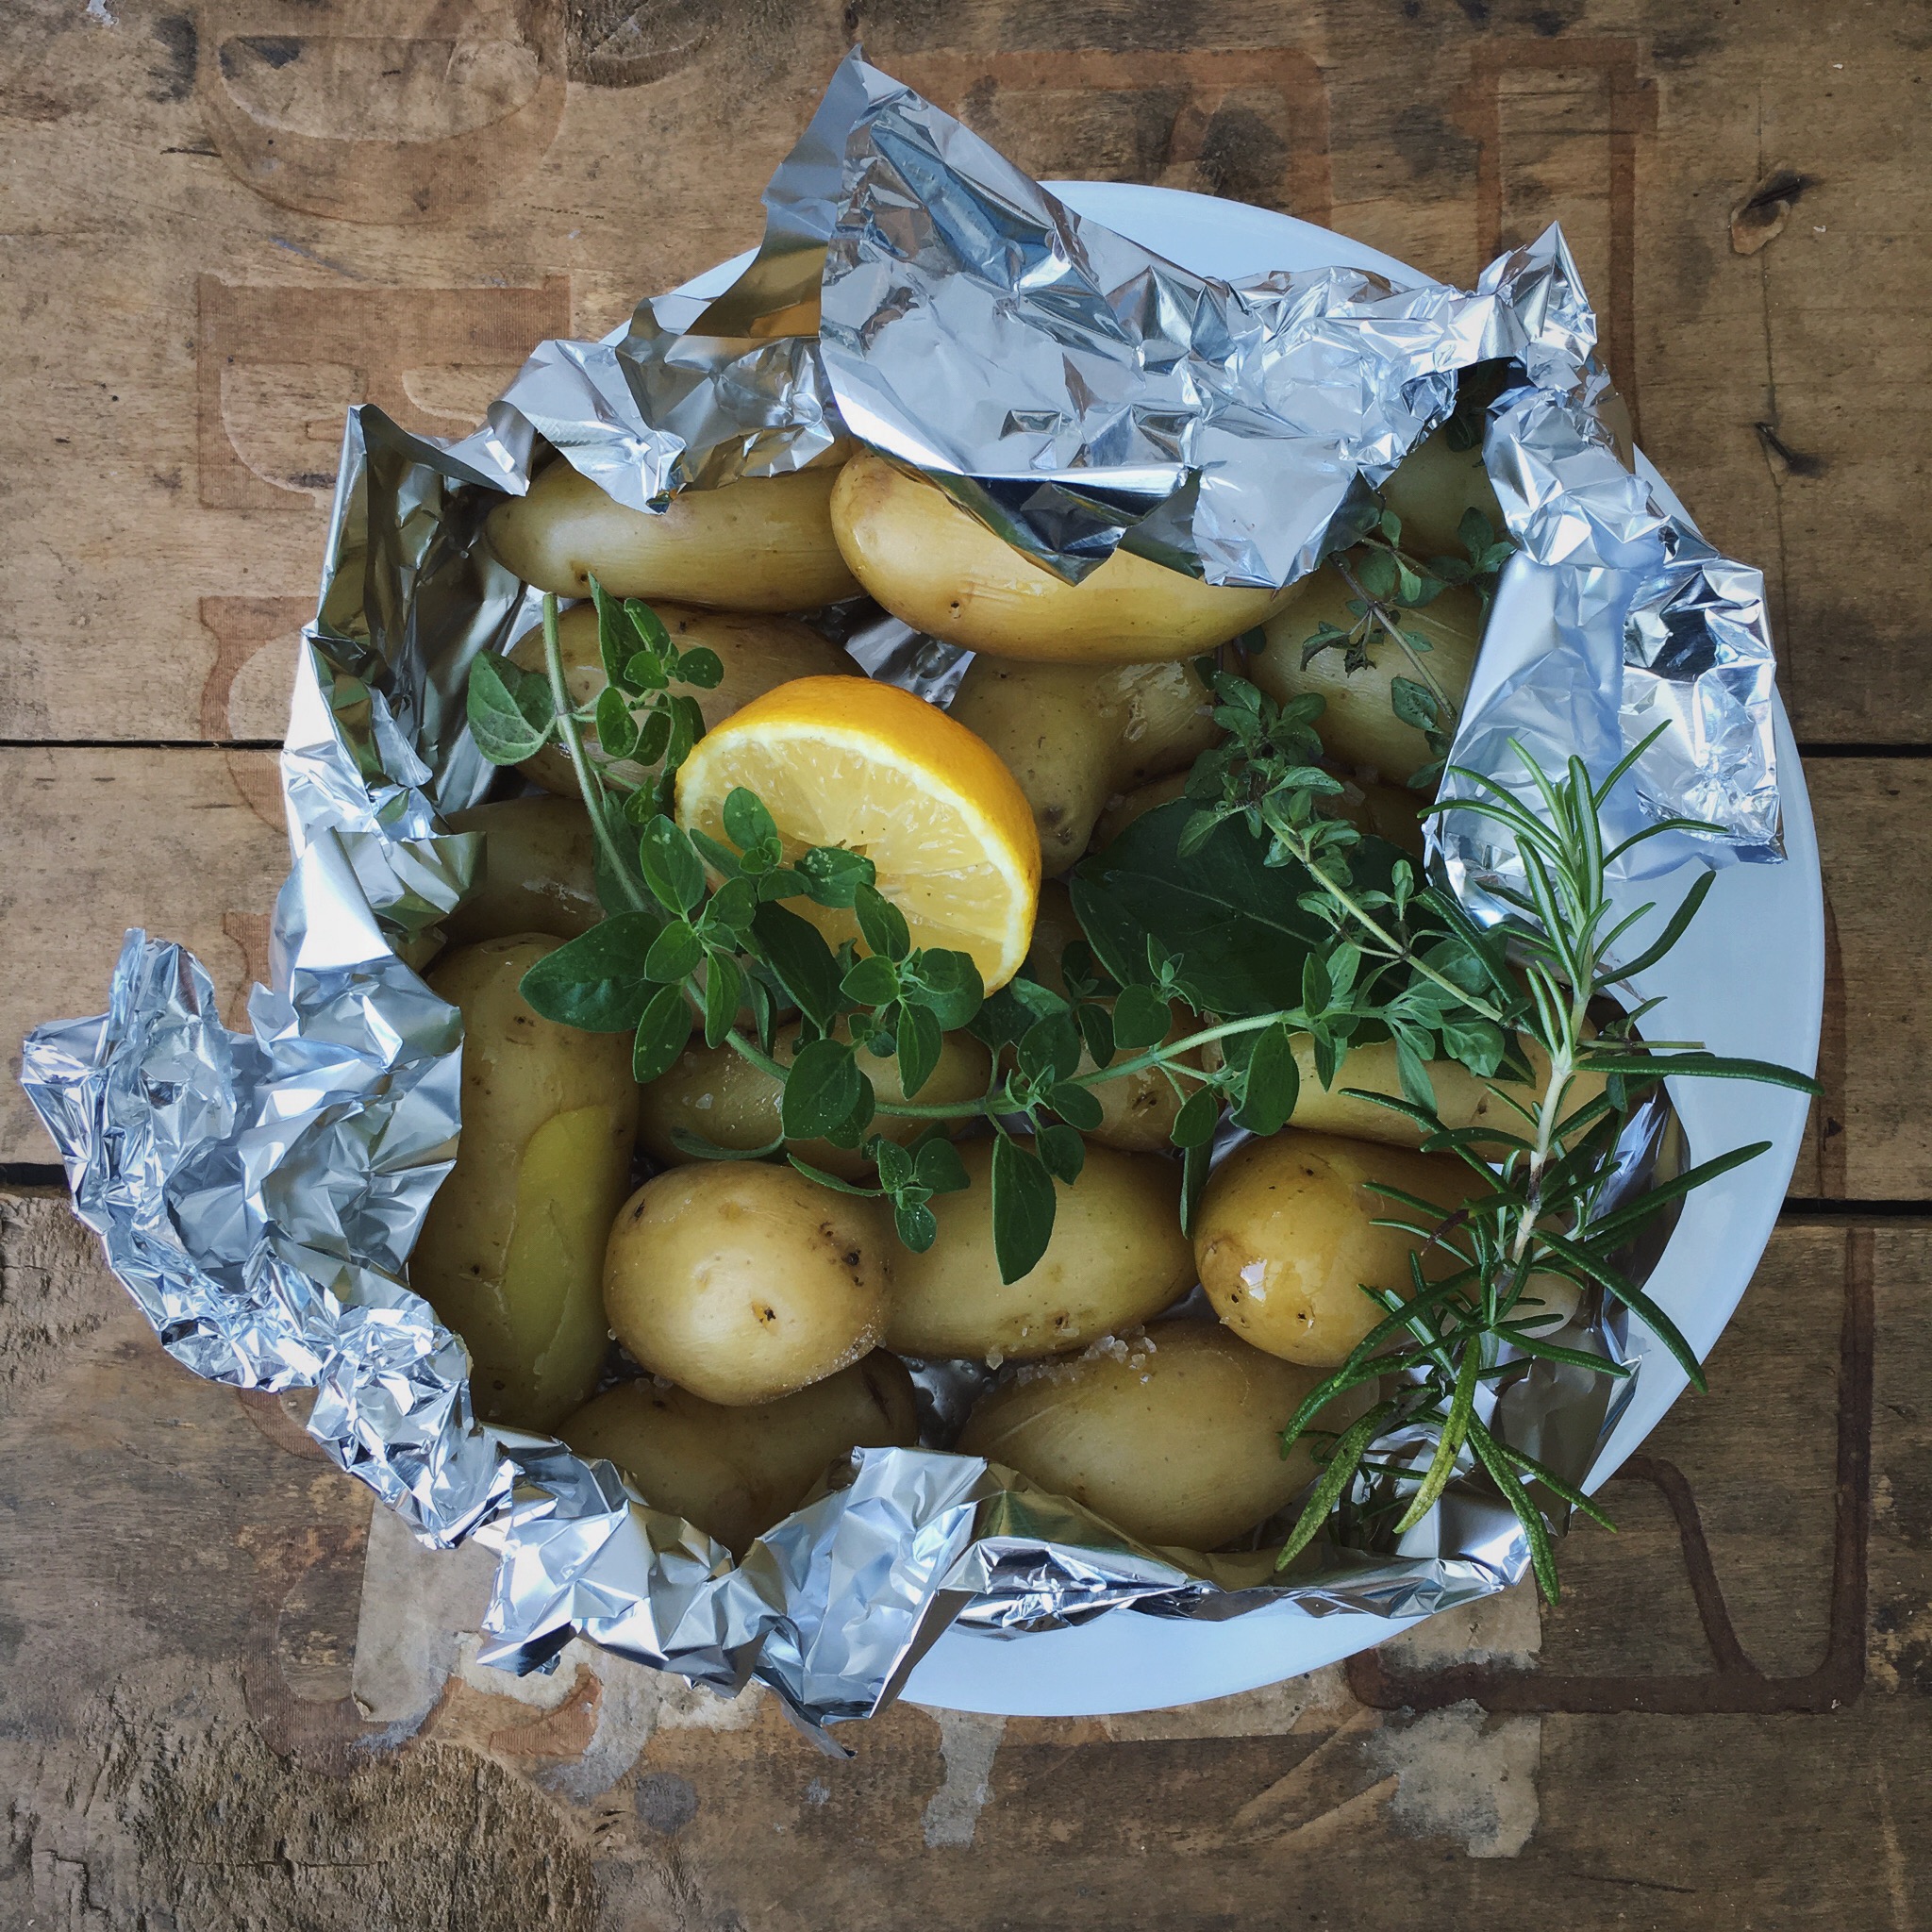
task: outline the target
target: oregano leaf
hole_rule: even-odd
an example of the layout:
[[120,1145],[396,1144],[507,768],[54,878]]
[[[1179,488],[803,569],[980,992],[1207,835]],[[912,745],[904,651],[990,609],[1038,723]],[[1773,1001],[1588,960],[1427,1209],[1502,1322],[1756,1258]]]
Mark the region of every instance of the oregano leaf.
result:
[[804,1140],[822,1138],[849,1119],[860,1104],[865,1084],[850,1043],[825,1037],[800,1048],[788,1072],[781,1109],[781,1120],[787,1138]]
[[1279,1021],[1260,1033],[1248,1056],[1241,1105],[1236,1118],[1240,1124],[1257,1136],[1270,1136],[1279,1131],[1291,1116],[1299,1097],[1300,1074],[1293,1048],[1293,1037],[1285,1024]]
[[639,838],[640,863],[647,885],[658,901],[673,913],[686,913],[694,908],[705,894],[704,867],[688,835],[672,819],[660,815],[646,824]]
[[514,765],[535,756],[547,741],[548,733],[533,725],[508,688],[497,659],[487,656],[476,658],[471,669],[466,696],[466,720],[478,752],[493,765]]
[[678,1060],[690,1038],[691,1013],[681,991],[675,986],[665,986],[649,1001],[638,1022],[633,1045],[633,1077],[643,1086],[662,1076]]
[[1009,1285],[1029,1274],[1044,1255],[1051,1239],[1057,1207],[1054,1181],[1036,1154],[1004,1133],[995,1140],[991,1170],[991,1210],[995,1256],[1002,1282]]

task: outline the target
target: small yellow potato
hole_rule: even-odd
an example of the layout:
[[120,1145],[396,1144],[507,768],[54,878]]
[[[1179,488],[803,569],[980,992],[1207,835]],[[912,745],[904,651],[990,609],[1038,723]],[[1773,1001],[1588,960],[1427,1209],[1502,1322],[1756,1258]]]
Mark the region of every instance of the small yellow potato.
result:
[[[1095,1084],[1087,1090],[1104,1110],[1100,1125],[1085,1131],[1087,1141],[1130,1153],[1158,1153],[1171,1148],[1170,1134],[1185,1095],[1194,1090],[1183,1074],[1180,1092],[1157,1068],[1147,1068]],[[1066,946],[1083,936],[1066,887],[1051,881],[1042,886],[1028,963],[1033,975],[1055,991],[1065,992],[1059,959]],[[1186,1036],[1191,1024],[1178,1013],[1167,1038],[1170,1043]],[[1084,1046],[1076,1074],[1093,1072],[1095,1063]],[[1183,1064],[1199,1064],[1197,1052],[1183,1057]]]
[[[1454,1211],[1475,1184],[1474,1175],[1455,1158],[1291,1128],[1271,1138],[1248,1142],[1227,1158],[1208,1182],[1195,1218],[1194,1249],[1202,1285],[1218,1314],[1248,1342],[1288,1360],[1324,1369],[1341,1363],[1385,1313],[1361,1290],[1361,1285],[1407,1292],[1411,1286],[1409,1255],[1427,1251],[1410,1235],[1372,1224],[1378,1218],[1414,1219],[1416,1212],[1363,1185],[1374,1179]],[[1432,1274],[1449,1272],[1445,1258],[1438,1257]]]
[[913,1446],[917,1440],[916,1406],[910,1375],[894,1356],[876,1350],[833,1375],[777,1400],[736,1407],[707,1402],[682,1389],[644,1379],[622,1385],[595,1398],[562,1423],[560,1437],[583,1457],[609,1459],[632,1479],[650,1506],[694,1523],[741,1556],[756,1538],[793,1511],[835,1459],[857,1447]]
[[933,1196],[930,1205],[939,1224],[938,1239],[926,1253],[897,1255],[887,1346],[916,1357],[1022,1359],[1074,1350],[1148,1319],[1189,1291],[1194,1280],[1193,1257],[1177,1221],[1181,1175],[1175,1162],[1090,1145],[1082,1176],[1071,1186],[1057,1181],[1057,1216],[1048,1249],[1031,1272],[1013,1284],[1001,1283],[992,1235],[991,1174],[993,1141],[965,1142],[960,1151],[971,1185],[966,1191]]
[[879,1341],[887,1316],[892,1235],[876,1202],[832,1191],[786,1167],[719,1161],[675,1169],[649,1181],[625,1203],[611,1231],[605,1260],[604,1300],[610,1325],[639,1363],[708,1401],[735,1407],[762,1403],[824,1379],[860,1358]]
[[679,493],[661,513],[640,512],[622,505],[559,458],[536,477],[525,496],[508,498],[491,511],[485,529],[490,548],[507,568],[540,590],[586,598],[593,574],[610,595],[685,602],[724,609],[766,612],[810,609],[855,596],[858,590],[835,543],[827,507],[839,472],[831,466]]
[[1111,798],[1095,825],[1091,849],[1103,850],[1145,813],[1185,795],[1188,773],[1182,770],[1120,793]]
[[[724,667],[721,683],[709,690],[677,683],[671,690],[696,699],[708,730],[774,687],[806,676],[862,675],[850,656],[811,627],[791,618],[710,610],[668,604],[652,606],[680,649],[709,648]],[[578,705],[592,705],[607,684],[600,650],[595,607],[586,602],[561,614],[558,635],[569,694]],[[529,778],[555,793],[577,800],[581,793],[567,750],[554,741],[519,767]],[[593,727],[583,728],[586,752],[614,790],[629,792],[647,781],[653,771],[629,760],[614,761],[605,757]],[[510,660],[526,671],[542,672],[546,664],[541,625],[521,637],[509,652]]]
[[594,884],[594,839],[587,813],[576,799],[547,796],[520,798],[475,806],[447,816],[452,831],[481,833],[481,855],[472,892],[443,923],[447,944],[460,946],[519,933],[544,933],[559,939],[576,938],[603,917]]
[[545,1430],[581,1404],[594,1386],[608,1346],[601,1277],[606,1239],[627,1186],[637,1103],[627,1039],[559,1026],[535,1014],[518,991],[523,974],[560,943],[547,935],[491,940],[445,956],[428,977],[430,988],[462,1012],[461,1128],[456,1163],[432,1200],[410,1263],[410,1282],[470,1348],[472,1399],[481,1419]]
[[1041,841],[1043,873],[1060,874],[1087,851],[1097,821],[1111,795],[1165,773],[1183,770],[1221,735],[1212,719],[1213,700],[1189,663],[1175,662],[1094,668],[1081,665],[1017,663],[981,656],[968,668],[949,714],[986,741],[1010,770],[1033,812]]
[[1211,586],[1120,551],[1077,585],[1070,585],[1019,553],[930,482],[864,450],[845,464],[831,498],[831,521],[841,549],[856,578],[885,608],[921,632],[995,657],[1040,662],[1110,664],[1183,659],[1208,650],[1261,623],[1279,604],[1283,591]]
[[[1296,1035],[1292,1043],[1302,1084],[1291,1119],[1292,1126],[1407,1147],[1420,1146],[1422,1127],[1405,1114],[1350,1095],[1349,1089],[1403,1098],[1394,1043],[1387,1041],[1350,1047],[1330,1088],[1321,1087],[1309,1036]],[[1457,1061],[1437,1060],[1427,1066],[1438,1112],[1444,1124],[1453,1128],[1485,1125],[1527,1137],[1530,1124],[1482,1079]],[[1523,1106],[1533,1109],[1541,1103],[1550,1066],[1543,1048],[1526,1034],[1518,1036],[1533,1074],[1531,1082],[1495,1081]],[[1564,1112],[1574,1112],[1600,1095],[1606,1083],[1603,1074],[1578,1074],[1573,1082]]]
[[1419,816],[1420,797],[1405,788],[1371,781],[1343,780],[1343,792],[1331,798],[1324,808],[1332,816],[1345,819],[1361,830],[1397,846],[1415,861],[1424,859],[1424,824]]
[[[1329,754],[1339,761],[1401,785],[1433,759],[1423,733],[1395,716],[1390,696],[1393,678],[1400,676],[1427,686],[1432,679],[1452,707],[1459,708],[1474,667],[1484,619],[1479,598],[1465,586],[1449,586],[1424,607],[1390,611],[1398,628],[1428,638],[1432,648],[1413,656],[1377,625],[1366,641],[1367,667],[1351,675],[1345,670],[1345,646],[1324,648],[1304,670],[1302,646],[1324,622],[1347,631],[1359,621],[1347,608],[1356,595],[1331,562],[1292,587],[1292,600],[1265,625],[1266,646],[1248,660],[1248,675],[1280,704],[1307,692],[1319,692],[1326,702],[1314,725]],[[1438,721],[1448,728],[1454,717],[1444,712]]]
[[[1079,1503],[1145,1544],[1208,1550],[1232,1540],[1283,1508],[1317,1474],[1311,1444],[1305,1435],[1284,1457],[1280,1438],[1322,1372],[1291,1364],[1250,1346],[1216,1324],[1172,1319],[1074,1359],[1028,1366],[980,1399],[958,1442],[958,1450],[1009,1467],[1048,1491]],[[1323,1411],[1323,1422],[1334,1426],[1338,1408],[1360,1407],[1344,1399]]]
[[[711,1050],[696,1040],[669,1072],[641,1091],[639,1146],[654,1160],[673,1166],[702,1158],[680,1151],[671,1134],[677,1127],[724,1148],[744,1152],[769,1146],[779,1134],[780,1084],[726,1044]],[[983,1044],[967,1033],[944,1035],[940,1059],[917,1097],[919,1104],[947,1104],[984,1095],[991,1082],[991,1055]],[[802,1159],[847,1180],[870,1179],[874,1168],[859,1152],[821,1140],[790,1143]],[[898,1105],[906,1101],[897,1058],[877,1058],[861,1042],[857,1058],[880,1101]],[[927,1119],[880,1114],[867,1130],[904,1144],[932,1124]],[[774,1041],[775,1058],[790,1063],[800,1029],[795,1023],[780,1028]]]
[[1458,530],[1463,516],[1471,508],[1482,511],[1498,539],[1507,536],[1501,507],[1487,472],[1480,444],[1459,452],[1451,447],[1445,428],[1437,428],[1405,458],[1381,488],[1382,502],[1401,519],[1401,547],[1424,562],[1441,556],[1462,560],[1467,554]]

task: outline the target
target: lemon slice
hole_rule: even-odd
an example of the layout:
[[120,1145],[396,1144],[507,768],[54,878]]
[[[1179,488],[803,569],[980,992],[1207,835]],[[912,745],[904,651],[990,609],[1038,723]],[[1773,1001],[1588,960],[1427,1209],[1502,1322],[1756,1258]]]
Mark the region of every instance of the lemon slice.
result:
[[[915,947],[955,948],[972,956],[989,991],[1008,983],[1025,958],[1038,899],[1041,855],[1032,812],[1007,766],[978,737],[924,701],[896,687],[841,676],[799,678],[760,695],[703,737],[676,775],[676,817],[683,826],[724,840],[723,806],[734,787],[754,791],[772,815],[790,858],[814,845],[842,846],[874,861],[878,891],[904,913]],[[858,936],[855,914],[795,897],[786,904],[817,925],[832,943]]]

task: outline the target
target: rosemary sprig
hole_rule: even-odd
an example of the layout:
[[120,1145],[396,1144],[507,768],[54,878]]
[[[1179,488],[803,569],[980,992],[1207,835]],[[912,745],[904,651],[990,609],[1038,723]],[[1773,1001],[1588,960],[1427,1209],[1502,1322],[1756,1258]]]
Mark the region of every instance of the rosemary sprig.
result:
[[[1634,1088],[1665,1076],[1741,1077],[1815,1093],[1815,1083],[1790,1069],[1640,1040],[1629,1016],[1597,1031],[1589,1023],[1591,1003],[1660,958],[1685,930],[1708,889],[1708,876],[1690,891],[1656,943],[1626,964],[1613,958],[1613,946],[1654,908],[1616,918],[1607,884],[1615,858],[1677,824],[1654,824],[1607,850],[1601,822],[1609,794],[1651,742],[1644,740],[1599,784],[1574,758],[1559,778],[1512,742],[1542,811],[1538,813],[1491,775],[1452,767],[1466,793],[1432,808],[1474,810],[1512,835],[1524,868],[1524,887],[1499,892],[1517,916],[1507,929],[1529,999],[1521,1023],[1548,1058],[1541,1092],[1532,1105],[1493,1084],[1512,1124],[1450,1129],[1428,1102],[1358,1093],[1414,1121],[1424,1151],[1452,1153],[1472,1171],[1472,1196],[1456,1216],[1385,1186],[1393,1211],[1381,1222],[1423,1241],[1441,1278],[1431,1282],[1419,1259],[1407,1292],[1365,1287],[1386,1316],[1304,1403],[1284,1440],[1291,1444],[1333,1397],[1367,1383],[1401,1378],[1372,1428],[1345,1433],[1327,1454],[1319,1511],[1312,1496],[1281,1552],[1285,1563],[1307,1545],[1358,1479],[1402,1507],[1391,1535],[1413,1529],[1464,1468],[1481,1468],[1521,1521],[1541,1591],[1554,1602],[1559,1587],[1538,1490],[1607,1524],[1602,1511],[1552,1472],[1504,1439],[1479,1402],[1541,1356],[1621,1378],[1624,1366],[1548,1341],[1533,1307],[1538,1278],[1600,1290],[1642,1320],[1702,1391],[1704,1370],[1674,1323],[1619,1268],[1619,1253],[1643,1225],[1690,1191],[1765,1152],[1768,1141],[1730,1150],[1614,1208],[1604,1204],[1618,1133]],[[1363,1474],[1378,1445],[1396,1434],[1424,1441],[1429,1453],[1381,1458],[1373,1474]],[[1579,1084],[1602,1074],[1604,1092],[1585,1098]]]

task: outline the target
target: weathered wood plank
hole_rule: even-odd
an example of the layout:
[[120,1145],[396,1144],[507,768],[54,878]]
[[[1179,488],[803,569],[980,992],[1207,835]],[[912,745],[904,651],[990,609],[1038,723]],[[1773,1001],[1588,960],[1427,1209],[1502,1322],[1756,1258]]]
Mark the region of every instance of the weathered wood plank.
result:
[[[757,234],[757,192],[850,34],[1041,173],[1168,181],[1293,208],[1456,277],[1555,216],[1572,232],[1649,447],[1720,541],[1767,568],[1802,737],[1907,742],[1932,735],[1924,689],[1927,593],[1888,565],[1911,546],[1902,482],[1918,473],[1917,373],[1901,330],[1922,271],[1928,189],[1900,158],[1925,131],[1911,8],[1893,3],[1833,23],[1739,8],[1692,23],[1658,0],[1468,9],[1265,0],[1217,9],[1211,33],[1157,7],[1038,9],[998,0],[958,6],[760,8],[700,0],[644,18],[615,6],[551,15],[471,8],[446,83],[428,82],[448,33],[429,8],[387,0],[356,26],[294,7],[262,15],[23,16],[17,88],[0,108],[19,349],[0,381],[13,541],[5,562],[0,737],[203,737],[221,644],[209,600],[308,598],[343,404],[372,395],[425,430],[460,428],[539,334],[606,327],[638,293],[670,284]],[[1788,228],[1754,257],[1731,251],[1729,208],[1780,158],[1807,178]],[[377,45],[417,50],[363,73]],[[272,14],[275,64],[257,46]]]
[[8,968],[0,1002],[0,1028],[12,1075],[0,1092],[0,1161],[43,1162],[53,1158],[50,1144],[17,1084],[20,1041],[43,1020],[101,1012],[125,929],[134,925],[185,944],[210,972],[230,1024],[241,1024],[241,1002],[252,981],[266,977],[268,917],[289,862],[274,756],[261,752],[0,749],[0,822],[8,826],[9,856],[0,874],[0,949]]
[[1932,1123],[1922,1101],[1922,1074],[1932,1033],[1916,984],[1918,963],[1932,944],[1932,853],[1924,831],[1925,810],[1932,800],[1932,765],[1919,759],[1815,759],[1807,767],[1840,961],[1824,1029],[1825,1139],[1818,1153],[1817,1182],[1809,1185],[1802,1163],[1792,1191],[1863,1200],[1932,1200]]
[[[256,736],[261,715],[207,716],[223,635],[210,600],[287,599],[294,622],[311,606],[344,406],[369,398],[430,433],[462,432],[541,336],[608,329],[642,292],[671,285],[758,236],[759,189],[801,125],[846,39],[833,5],[748,13],[703,5],[644,28],[614,8],[527,9],[500,3],[460,9],[460,22],[414,0],[362,7],[223,6],[189,12],[14,10],[8,65],[21,78],[0,102],[6,278],[16,338],[0,382],[9,538],[0,574],[0,739]],[[565,66],[596,77],[565,93]]]
[[[365,1549],[382,1548],[389,1581],[434,1561],[370,1522],[366,1495],[308,1453],[286,1407],[200,1384],[164,1358],[55,1198],[0,1196],[0,1756],[21,1850],[0,1872],[0,1919],[48,1924],[84,1898],[105,1925],[169,1910],[181,1924],[413,1925],[452,1910],[466,1925],[820,1926],[1162,1924],[1189,1931],[1270,1922],[1356,1928],[1531,1923],[1728,1931],[1770,1924],[1907,1924],[1932,1874],[1932,1772],[1923,1748],[1932,1680],[1924,1607],[1932,1577],[1925,1304],[1932,1236],[1917,1225],[1782,1230],[1714,1359],[1712,1394],[1677,1407],[1645,1449],[1679,1472],[1695,1505],[1724,1605],[1752,1665],[1774,1679],[1813,1667],[1830,1641],[1832,1476],[1853,1446],[1846,1505],[1870,1540],[1861,1547],[1854,1656],[1838,1703],[1775,1712],[1745,1707],[1753,1678],[1714,1659],[1688,1599],[1681,1534],[1573,1538],[1565,1607],[1540,1619],[1522,1595],[1391,1647],[1381,1666],[1419,1707],[1380,1710],[1374,1674],[1332,1672],[1241,1699],[1125,1720],[997,1722],[902,1709],[855,1733],[847,1765],[810,1753],[766,1698],[724,1706],[635,1670],[567,1659],[557,1679],[510,1688],[448,1652],[403,1719],[365,1718],[344,1693]],[[1589,1704],[1591,1688],[1683,1676],[1704,1700],[1675,1716]]]
[[[872,7],[863,21],[868,49],[1043,174],[1158,180],[1263,202],[1343,229],[1440,275],[1467,281],[1494,251],[1561,219],[1594,298],[1612,370],[1637,409],[1644,443],[1717,542],[1766,571],[1795,724],[1807,741],[1911,742],[1925,739],[1928,598],[1884,565],[1912,543],[1905,524],[1921,461],[1919,372],[1899,324],[1924,279],[1929,191],[1901,159],[1924,136],[1927,109],[1918,25],[1903,7],[1801,19],[1759,7],[1700,10],[1626,0],[1548,8],[1306,6],[1217,10],[1213,53],[1161,8],[1041,19],[1010,0],[971,0],[943,9]],[[1760,253],[1739,256],[1730,243],[1730,210],[1780,160],[1805,178],[1790,221]]]
[[[278,737],[344,403],[372,396],[428,431],[463,426],[536,335],[594,329],[757,234],[757,192],[851,38],[1042,174],[1160,180],[1292,209],[1457,279],[1551,217],[1565,222],[1649,449],[1721,545],[1765,566],[1794,720],[1807,741],[1932,741],[1926,586],[1910,573],[1922,445],[1927,34],[1908,0],[1841,12],[1651,0],[1229,0],[1207,12],[1144,0],[858,0],[441,7],[429,0],[226,0],[178,11],[117,4],[13,8],[0,109],[0,206],[14,352],[0,369],[0,740],[253,741]],[[12,1826],[0,1886],[6,1924],[733,1928],[1324,1925],[1912,1925],[1932,1895],[1932,1532],[1926,1228],[1895,1221],[1783,1229],[1713,1362],[1713,1394],[1674,1409],[1611,1498],[1625,1528],[1569,1544],[1565,1604],[1542,1617],[1521,1595],[1357,1666],[1220,1705],[1123,1720],[1011,1724],[895,1710],[841,1768],[808,1753],[767,1698],[725,1707],[638,1672],[585,1663],[509,1693],[448,1642],[404,1660],[393,1707],[356,1707],[358,1643],[384,1592],[425,1584],[365,1493],[302,1451],[297,1403],[244,1402],[169,1364],[56,1200],[0,1194],[0,1764]],[[190,943],[235,1010],[286,861],[270,758],[239,752],[80,753],[0,748],[8,1041],[48,1014],[96,1010],[125,924]],[[1926,1045],[1907,966],[1928,951],[1923,763],[1885,758],[1810,768],[1840,945],[1821,1122],[1792,1186],[1800,1197],[1932,1200],[1932,1148],[1914,1102]],[[1801,177],[1782,230],[1755,255],[1733,252],[1730,210],[1778,162]],[[44,1161],[47,1145],[12,1086],[0,1108],[0,1160]]]

